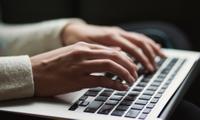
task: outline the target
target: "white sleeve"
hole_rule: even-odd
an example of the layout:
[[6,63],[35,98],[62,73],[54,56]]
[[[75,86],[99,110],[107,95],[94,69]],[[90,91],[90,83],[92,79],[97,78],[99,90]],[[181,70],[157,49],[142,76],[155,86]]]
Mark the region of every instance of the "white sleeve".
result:
[[20,55],[27,54],[31,56],[37,54],[51,50],[61,47],[60,36],[60,34],[65,25],[75,22],[79,22],[84,23],[81,19],[73,18],[69,19],[62,19],[47,21],[31,24],[18,25],[14,25],[0,24],[0,55]]
[[30,59],[28,56],[14,56],[12,57],[0,57],[0,100],[6,100],[15,99],[19,98],[30,97],[34,95],[34,86],[32,73],[32,69]]

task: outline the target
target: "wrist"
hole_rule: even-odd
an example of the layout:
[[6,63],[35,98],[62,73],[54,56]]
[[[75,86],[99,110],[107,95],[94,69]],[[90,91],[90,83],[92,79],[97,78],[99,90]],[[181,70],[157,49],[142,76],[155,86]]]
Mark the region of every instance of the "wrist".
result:
[[32,71],[34,84],[34,96],[39,96],[39,92],[38,87],[39,89],[38,85],[39,87],[39,82],[38,84],[39,80],[39,74],[37,74],[41,72],[38,72],[38,65],[37,60],[33,57],[30,58],[30,59],[32,67]]
[[73,34],[74,28],[77,28],[72,26],[77,26],[84,25],[87,23],[79,22],[73,22],[66,24],[61,31],[60,36],[60,41],[62,45],[62,46],[66,46],[70,44],[72,42],[73,44],[73,41],[71,41],[71,38],[77,37]]

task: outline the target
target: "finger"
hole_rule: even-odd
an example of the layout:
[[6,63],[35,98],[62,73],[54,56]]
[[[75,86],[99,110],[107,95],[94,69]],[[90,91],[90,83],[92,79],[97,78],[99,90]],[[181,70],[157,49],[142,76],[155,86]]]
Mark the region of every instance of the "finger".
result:
[[155,64],[155,60],[154,62],[156,55],[156,54],[153,49],[149,42],[148,43],[149,39],[148,41],[147,37],[144,37],[141,35],[130,32],[122,32],[122,36],[126,39],[130,41],[132,43],[136,45],[141,48],[146,56],[147,56],[154,67],[156,66]]
[[112,49],[120,51],[121,49],[118,47],[111,47],[113,46],[109,47],[97,44],[88,44],[88,46],[92,49],[99,49],[110,50],[114,50]]
[[154,67],[154,69],[156,65],[155,64],[155,58],[156,56],[153,49],[152,48],[149,44],[144,42],[144,41],[137,40],[136,42],[135,40],[135,44],[140,48],[141,48],[144,53],[149,59],[151,63]]
[[161,48],[161,45],[158,44],[153,40],[151,38],[144,35],[142,35],[138,33],[135,34],[137,34],[147,40],[147,41],[151,46],[156,54],[157,55],[161,57],[166,57],[166,55],[162,52]]
[[88,74],[99,72],[109,72],[117,75],[122,79],[126,81],[129,85],[132,85],[135,80],[135,79],[128,70],[119,64],[111,60],[107,59],[95,59],[97,60],[93,60],[83,61],[81,66],[83,67],[85,73]]
[[91,75],[87,77],[86,80],[88,84],[87,88],[88,86],[88,88],[93,87],[100,87],[109,88],[122,91],[124,90],[128,90],[128,86],[126,84],[122,84],[121,82],[109,79],[109,78],[102,76],[91,76]]
[[148,43],[150,44],[156,54],[161,57],[165,57],[167,56],[163,53],[165,52],[162,52],[161,47],[161,45],[155,42],[155,41],[150,38],[146,36],[142,35],[142,37],[146,38]]
[[136,66],[130,58],[126,55],[121,52],[114,50],[92,50],[86,55],[85,55],[87,59],[110,59],[121,65],[128,70],[135,79],[137,79],[138,76],[136,72],[134,71],[137,71],[137,67]]
[[155,70],[152,64],[146,55],[142,52],[140,52],[140,48],[139,48],[132,43],[126,39],[120,36],[114,36],[116,37],[111,37],[113,38],[109,41],[113,44],[115,44],[115,46],[118,46],[122,48],[122,50],[123,50],[133,56],[144,65],[144,67],[148,69],[149,71],[153,71]]
[[150,42],[151,45],[155,53],[159,56],[163,58],[167,57],[166,56],[165,54],[161,49],[161,45],[153,42]]

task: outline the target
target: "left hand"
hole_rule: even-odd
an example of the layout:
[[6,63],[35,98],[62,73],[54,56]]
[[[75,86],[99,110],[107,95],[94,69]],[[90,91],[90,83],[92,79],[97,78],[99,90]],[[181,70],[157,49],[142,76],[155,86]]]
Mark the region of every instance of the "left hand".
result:
[[93,43],[99,44],[107,46],[119,47],[124,51],[128,53],[137,60],[142,63],[144,67],[148,70],[152,72],[156,69],[155,61],[154,60],[156,56],[165,57],[165,55],[161,50],[161,49],[160,45],[156,43],[150,38],[142,34],[133,32],[128,32],[118,27],[113,27],[99,26],[84,24],[76,23],[72,23],[64,28],[64,29],[61,36],[64,44],[67,45],[82,41],[84,42]]

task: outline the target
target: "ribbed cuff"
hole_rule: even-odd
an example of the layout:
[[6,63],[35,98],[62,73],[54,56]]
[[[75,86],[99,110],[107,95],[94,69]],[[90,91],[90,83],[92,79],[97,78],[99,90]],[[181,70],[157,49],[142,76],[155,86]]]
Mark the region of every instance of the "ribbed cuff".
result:
[[28,56],[15,56],[11,57],[0,57],[0,100],[7,100],[21,98],[30,97],[34,95],[34,85],[33,80],[32,69],[30,59]]

